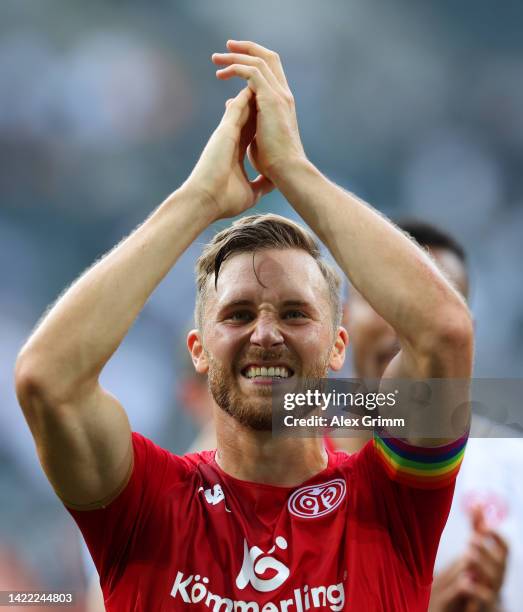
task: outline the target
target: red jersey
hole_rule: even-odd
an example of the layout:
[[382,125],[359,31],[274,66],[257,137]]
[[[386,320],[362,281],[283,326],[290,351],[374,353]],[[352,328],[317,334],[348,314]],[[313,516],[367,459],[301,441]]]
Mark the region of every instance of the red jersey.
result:
[[130,481],[120,495],[105,508],[87,511],[69,510],[82,531],[97,568],[108,611],[159,611],[264,612],[327,610],[416,612],[427,609],[436,551],[452,500],[455,476],[463,454],[465,437],[448,446],[431,449],[412,447],[400,441],[376,437],[358,453],[328,452],[328,467],[298,487],[281,487],[241,481],[224,473],[216,463],[214,451],[176,457],[139,434],[133,432],[134,466]]

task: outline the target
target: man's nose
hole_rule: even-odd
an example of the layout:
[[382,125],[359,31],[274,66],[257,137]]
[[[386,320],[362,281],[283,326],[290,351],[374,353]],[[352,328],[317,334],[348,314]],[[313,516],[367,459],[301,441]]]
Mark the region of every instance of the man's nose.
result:
[[263,348],[270,348],[283,343],[283,336],[282,336],[277,322],[273,316],[261,316],[256,322],[256,324],[251,336],[250,341],[254,344]]

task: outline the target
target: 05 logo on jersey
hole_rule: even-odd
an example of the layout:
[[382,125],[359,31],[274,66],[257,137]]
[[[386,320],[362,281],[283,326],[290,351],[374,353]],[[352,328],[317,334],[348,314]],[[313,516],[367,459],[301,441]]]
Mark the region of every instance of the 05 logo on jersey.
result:
[[335,510],[342,502],[346,494],[346,482],[342,479],[335,479],[325,483],[303,487],[295,491],[289,499],[288,506],[290,513],[299,518],[315,518],[323,516]]
[[[265,554],[263,550],[256,546],[249,548],[247,541],[244,539],[244,553],[242,566],[236,580],[236,585],[241,591],[249,585],[249,584],[259,592],[268,592],[276,589],[282,585],[288,577],[290,573],[289,569],[280,561],[270,556],[278,548],[284,551],[287,547],[287,542],[284,537],[278,536],[275,541],[275,545]],[[277,573],[270,578],[264,578],[264,575],[270,570]]]

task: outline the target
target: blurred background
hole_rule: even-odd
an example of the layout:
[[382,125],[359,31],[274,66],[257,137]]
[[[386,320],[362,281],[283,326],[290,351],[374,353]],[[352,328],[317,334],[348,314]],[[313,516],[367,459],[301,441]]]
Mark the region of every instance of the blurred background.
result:
[[[13,393],[12,370],[17,352],[46,307],[86,268],[125,236],[186,178],[223,111],[224,101],[243,85],[216,81],[210,53],[223,50],[227,38],[253,39],[280,52],[296,99],[303,141],[309,157],[330,177],[393,217],[416,216],[450,230],[467,248],[472,265],[472,307],[477,323],[476,377],[521,377],[523,370],[523,286],[520,269],[523,261],[523,4],[515,2],[434,2],[358,0],[266,0],[262,3],[232,0],[192,2],[128,0],[45,0],[1,0],[0,17],[0,588],[71,588],[81,594],[86,584],[76,527],[53,494],[39,467],[31,438]],[[195,434],[198,416],[189,410],[185,335],[191,324],[194,293],[193,266],[202,246],[217,229],[211,226],[187,252],[153,296],[104,374],[104,383],[127,407],[133,428],[175,452],[183,453]],[[297,217],[277,192],[260,203],[259,209]]]

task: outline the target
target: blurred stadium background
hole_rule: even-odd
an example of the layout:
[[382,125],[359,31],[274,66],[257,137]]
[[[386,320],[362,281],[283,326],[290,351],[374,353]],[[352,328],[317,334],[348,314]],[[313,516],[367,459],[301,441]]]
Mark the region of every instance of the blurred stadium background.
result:
[[[17,351],[48,304],[83,270],[128,233],[186,178],[222,113],[224,100],[240,88],[240,83],[217,83],[209,56],[223,49],[227,38],[252,39],[280,51],[297,103],[303,140],[309,156],[326,174],[393,217],[409,215],[432,221],[454,233],[469,250],[473,272],[472,306],[477,323],[477,377],[520,377],[523,370],[523,286],[520,269],[523,261],[523,4],[515,2],[433,2],[358,0],[267,0],[262,3],[233,0],[210,2],[143,1],[1,0],[0,15],[0,588],[44,588],[83,590],[85,583],[76,528],[52,493],[38,465],[31,438],[14,396],[12,370]],[[104,373],[105,385],[120,398],[128,410],[134,428],[176,452],[184,452],[194,434],[194,423],[181,404],[177,384],[187,366],[183,342],[191,321],[194,292],[192,271],[201,244],[214,232],[212,227],[193,245],[151,299],[127,339]],[[296,216],[277,193],[266,198],[259,208]]]

